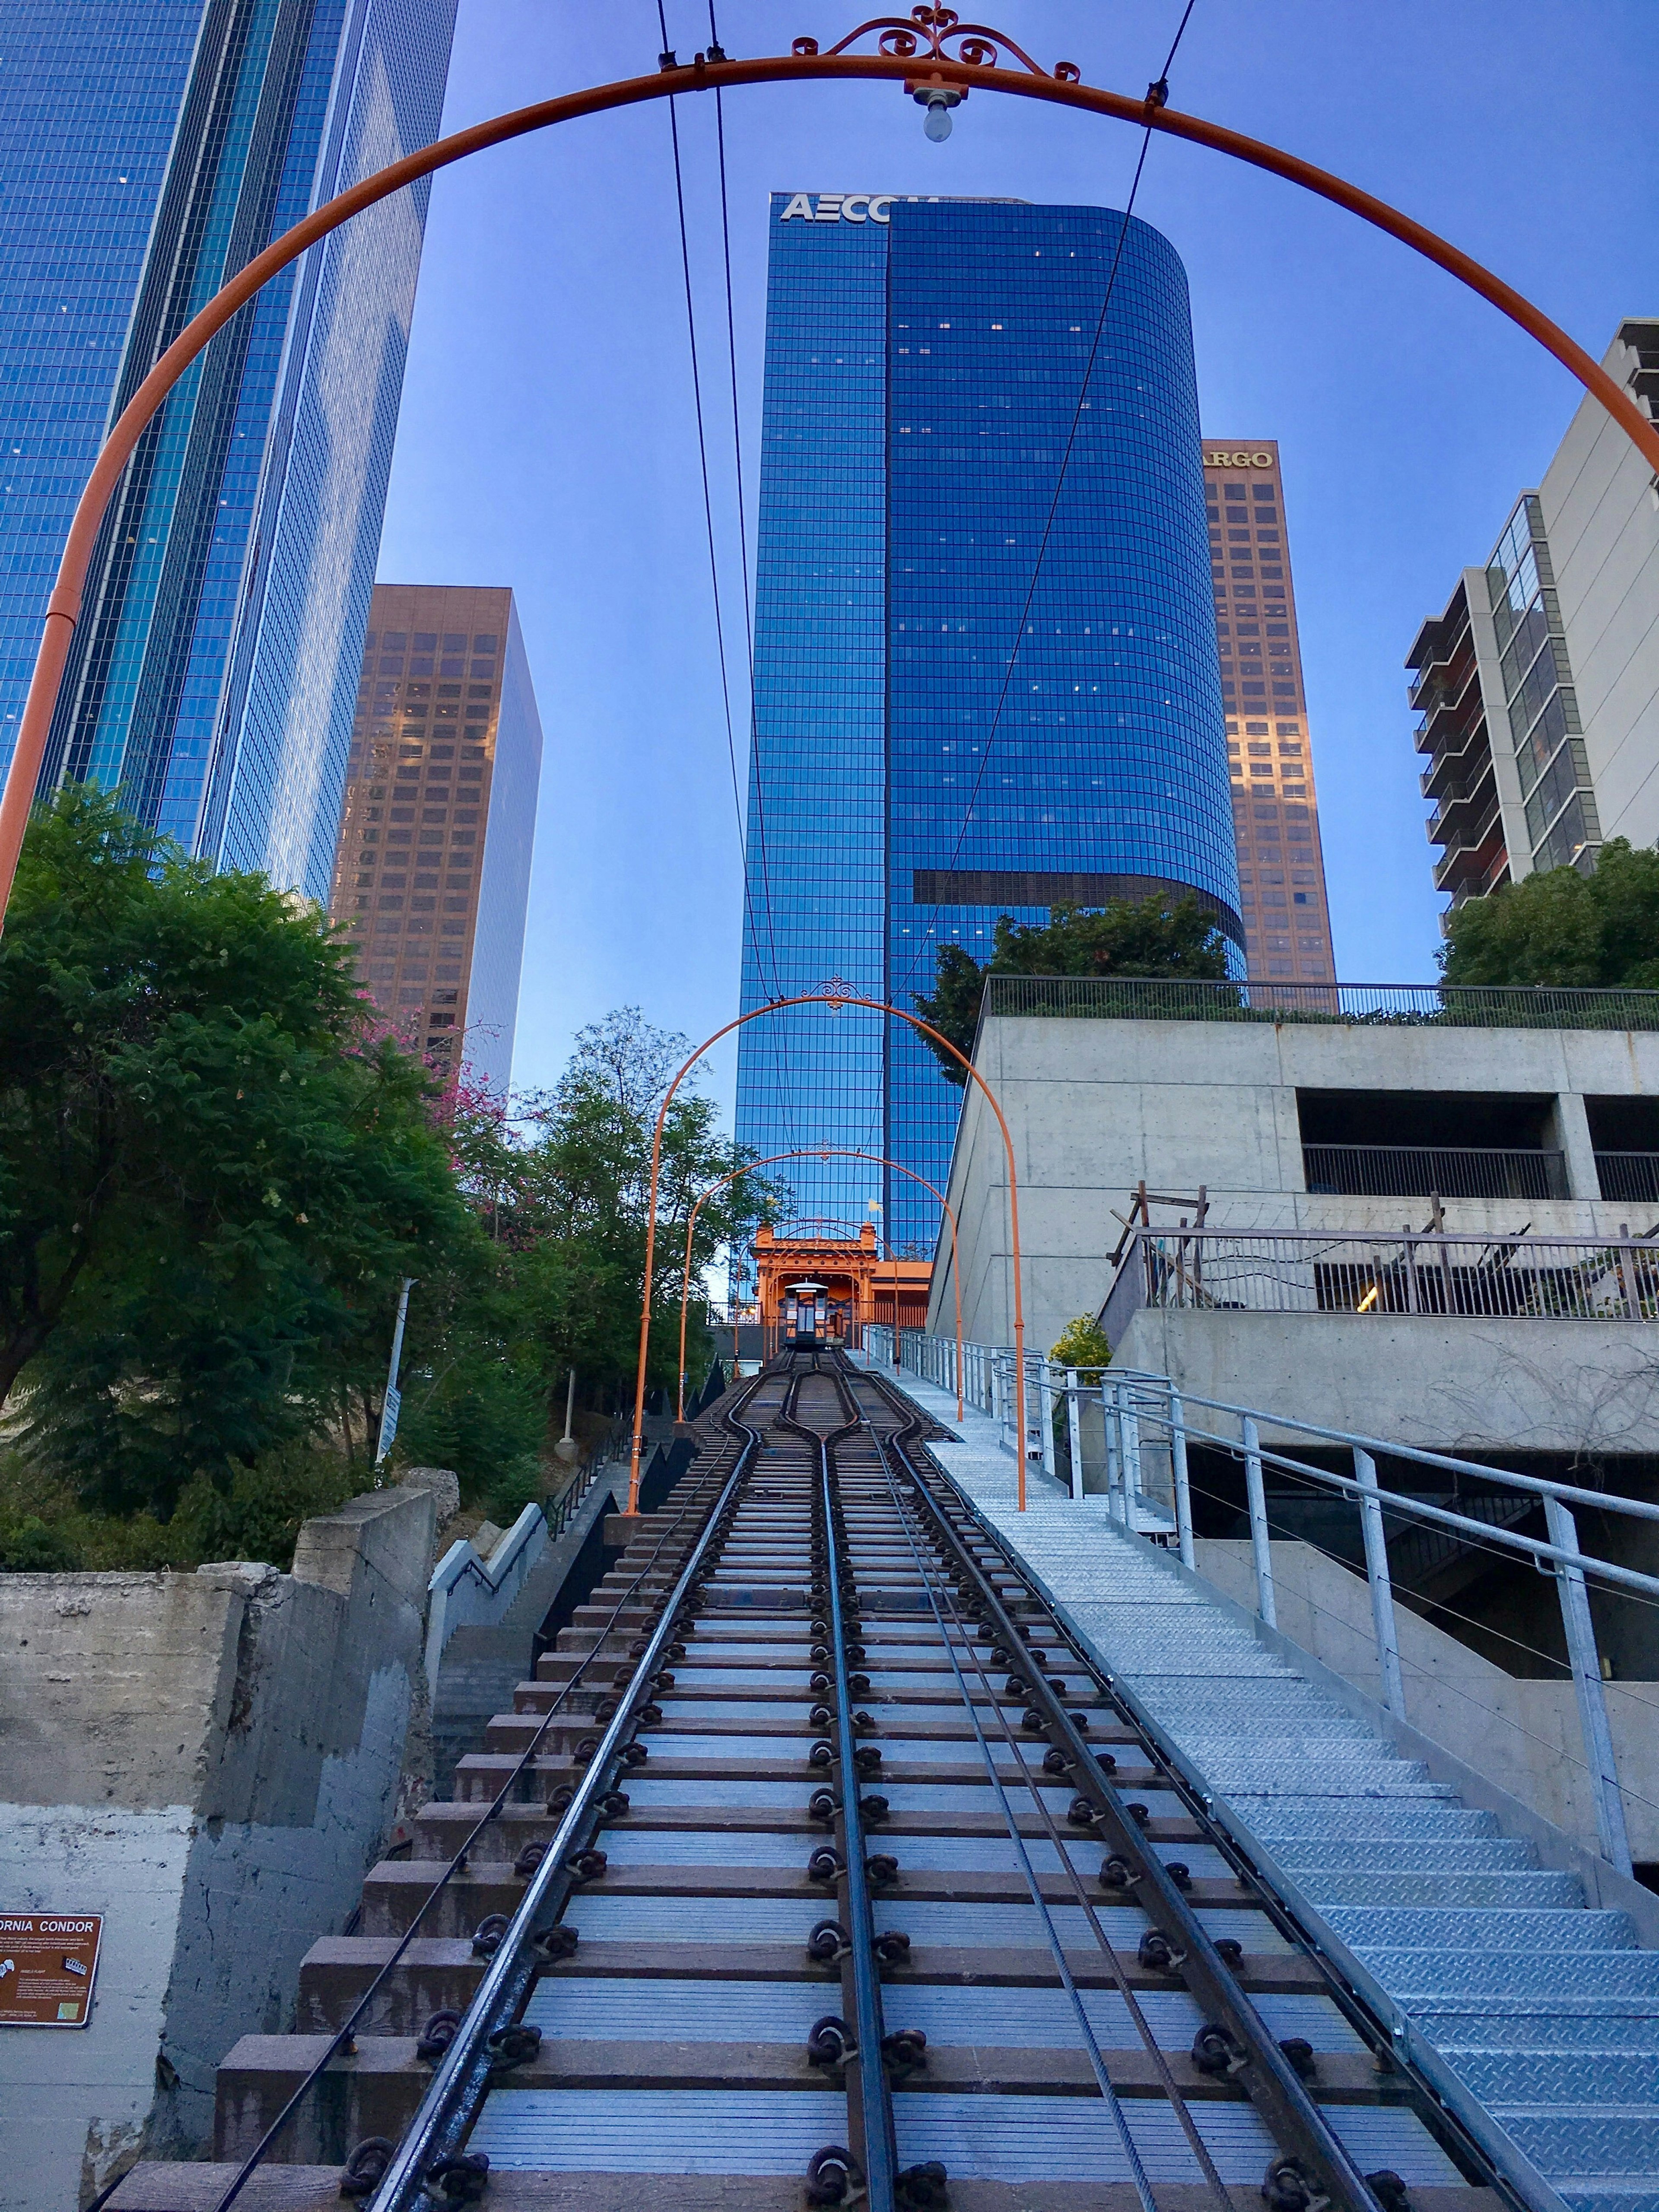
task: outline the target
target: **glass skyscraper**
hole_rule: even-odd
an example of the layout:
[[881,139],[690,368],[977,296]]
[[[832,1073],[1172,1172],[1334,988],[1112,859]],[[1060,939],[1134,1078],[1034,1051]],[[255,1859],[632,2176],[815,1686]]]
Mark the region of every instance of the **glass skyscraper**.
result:
[[[1187,285],[1179,257],[1157,230],[1106,209],[781,192],[772,197],[757,598],[755,729],[750,781],[743,1007],[841,981],[905,1009],[932,988],[937,945],[953,940],[984,958],[1000,914],[1042,922],[1052,903],[1192,890],[1243,952]],[[909,1028],[860,1011],[797,1008],[740,1031],[737,1133],[764,1154],[830,1143],[890,1155],[944,1188],[961,1097]],[[857,1224],[878,1204],[900,1248],[932,1251],[939,1207],[906,1178],[834,1159],[789,1164],[799,1215]]]
[[[225,865],[257,867],[321,901],[327,895],[425,216],[424,185],[361,216],[265,288],[194,364],[138,446],[100,536],[42,782],[76,778],[119,787],[133,808],[190,849]],[[165,347],[224,281],[310,209],[437,134],[456,0],[0,0],[0,748],[9,761],[51,585],[76,501],[106,430]]]

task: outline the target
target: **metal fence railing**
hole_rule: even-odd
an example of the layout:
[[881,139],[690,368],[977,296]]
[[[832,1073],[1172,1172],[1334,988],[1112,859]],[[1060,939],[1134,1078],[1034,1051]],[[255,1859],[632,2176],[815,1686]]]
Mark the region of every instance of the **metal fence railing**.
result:
[[1382,1025],[1659,1030],[1659,991],[1524,987],[1239,981],[1118,977],[1066,977],[990,975],[986,979],[980,1017],[1031,1015],[1069,1018]]
[[1137,1229],[1129,1236],[1099,1318],[1109,1341],[1117,1346],[1135,1312],[1147,1307],[1214,1311],[1525,1318],[1631,1322],[1659,1322],[1659,1244],[1636,1239],[1499,1238],[1443,1233],[1310,1232],[1258,1233]]
[[1343,1195],[1401,1195],[1510,1200],[1565,1200],[1570,1196],[1564,1152],[1557,1150],[1304,1144],[1304,1181],[1310,1193]]
[[1595,1154],[1600,1194],[1604,1200],[1659,1205],[1659,1152],[1598,1152]]
[[[1133,1534],[1174,1539],[1185,1567],[1196,1567],[1188,1453],[1194,1444],[1225,1454],[1243,1467],[1259,1616],[1276,1629],[1277,1607],[1264,1468],[1272,1467],[1304,1486],[1349,1502],[1358,1514],[1382,1702],[1402,1720],[1407,1718],[1389,1553],[1389,1528],[1419,1531],[1522,1559],[1556,1582],[1601,1855],[1625,1875],[1632,1874],[1632,1859],[1588,1583],[1651,1604],[1659,1600],[1659,1578],[1580,1551],[1575,1509],[1586,1508],[1636,1522],[1659,1523],[1659,1504],[1514,1472],[1418,1447],[1306,1422],[1278,1410],[1238,1405],[1178,1390],[1167,1376],[1113,1367],[1087,1378],[1034,1355],[1028,1361],[1028,1403],[1035,1378],[1038,1411],[1024,1442],[1027,1457],[1057,1474],[1056,1433],[1068,1428],[1073,1445],[1066,1487],[1075,1503],[1091,1492],[1103,1492],[1109,1516]],[[1522,1533],[1510,1514],[1485,1505],[1476,1514],[1449,1509],[1409,1492],[1379,1487],[1377,1457],[1418,1465],[1545,1510],[1545,1539]],[[927,1382],[951,1372],[954,1342],[907,1331],[900,1345],[900,1366]],[[1261,1441],[1262,1430],[1346,1449],[1353,1473],[1340,1474]],[[1103,1478],[1095,1477],[1075,1446],[1085,1407],[1096,1411],[1104,1445]],[[1006,1395],[1014,1355],[1008,1348],[974,1347],[998,1401]],[[867,1332],[872,1355],[892,1358],[890,1332]],[[1149,1518],[1148,1507],[1160,1492],[1170,1500],[1169,1519]]]

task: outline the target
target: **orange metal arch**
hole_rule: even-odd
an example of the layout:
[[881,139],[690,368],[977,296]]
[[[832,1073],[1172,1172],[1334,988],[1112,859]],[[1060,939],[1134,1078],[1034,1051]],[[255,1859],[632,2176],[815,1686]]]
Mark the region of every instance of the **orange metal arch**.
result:
[[853,1005],[901,1019],[944,1048],[963,1067],[967,1077],[981,1092],[995,1117],[1004,1144],[1008,1172],[1015,1341],[1016,1444],[1018,1510],[1026,1505],[1024,1342],[1016,1157],[1010,1132],[996,1094],[968,1056],[936,1029],[915,1015],[853,992],[833,993],[810,993],[775,999],[732,1019],[708,1037],[685,1060],[670,1084],[659,1108],[653,1135],[627,1513],[637,1514],[649,1341],[661,1140],[670,1103],[683,1080],[717,1042],[749,1022],[791,1006],[817,1005],[836,1012]]
[[1238,159],[1310,191],[1397,239],[1478,293],[1547,349],[1610,414],[1659,473],[1659,429],[1584,349],[1520,293],[1451,244],[1382,200],[1292,155],[1169,106],[1081,84],[1070,64],[1048,74],[1030,64],[1018,70],[993,65],[996,49],[989,39],[965,40],[963,56],[918,52],[915,27],[891,18],[859,27],[841,46],[869,32],[881,32],[885,52],[819,53],[813,40],[799,40],[792,54],[743,59],[697,56],[693,62],[536,103],[458,131],[390,165],[313,211],[256,257],[198,313],[155,363],[110,432],[76,507],[48,606],[28,696],[0,805],[0,922],[8,902],[101,518],[140,435],[180,376],[213,337],[270,278],[354,216],[413,183],[479,151],[562,123],[678,94],[760,83],[866,80],[997,91],[1157,130]]
[[[790,1158],[845,1157],[860,1159],[895,1170],[925,1188],[938,1200],[947,1218],[951,1233],[957,1358],[957,1420],[964,1419],[963,1385],[963,1338],[957,1212],[941,1191],[923,1176],[886,1156],[871,1154],[860,1149],[837,1146],[805,1146],[749,1162],[698,1194],[688,1217],[680,1318],[677,1419],[684,1424],[686,1368],[687,1312],[695,1223],[704,1202],[746,1172]],[[897,1293],[895,1288],[895,1354],[897,1351]]]

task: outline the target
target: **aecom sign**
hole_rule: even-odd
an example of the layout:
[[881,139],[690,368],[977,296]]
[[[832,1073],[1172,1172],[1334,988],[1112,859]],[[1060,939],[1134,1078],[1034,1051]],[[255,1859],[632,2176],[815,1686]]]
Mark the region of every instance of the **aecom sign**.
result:
[[811,196],[798,192],[788,200],[779,218],[781,222],[795,219],[822,222],[843,221],[858,224],[871,221],[885,225],[890,222],[888,210],[901,195],[839,194],[818,194],[815,210]]

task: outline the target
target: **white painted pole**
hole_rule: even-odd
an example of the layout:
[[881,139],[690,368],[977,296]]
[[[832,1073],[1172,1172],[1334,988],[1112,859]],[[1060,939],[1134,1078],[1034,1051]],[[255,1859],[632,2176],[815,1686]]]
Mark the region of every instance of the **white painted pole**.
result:
[[400,1408],[400,1394],[397,1385],[410,1294],[416,1278],[402,1279],[374,1462],[377,1471],[385,1460],[395,1438]]
[[1069,1369],[1066,1375],[1071,1494],[1074,1500],[1081,1500],[1085,1494],[1081,1439],[1080,1387],[1078,1370]]
[[1354,1475],[1367,1493],[1360,1502],[1362,1529],[1379,1669],[1385,1704],[1389,1711],[1403,1720],[1407,1717],[1384,1523],[1379,1499],[1375,1462],[1370,1454],[1356,1446],[1352,1448]]
[[1180,1395],[1171,1388],[1170,1398],[1171,1462],[1179,1552],[1182,1565],[1195,1570],[1195,1563],[1184,1413]]
[[1255,1419],[1247,1416],[1243,1419],[1243,1438],[1252,1547],[1258,1593],[1258,1608],[1261,1618],[1271,1627],[1277,1626],[1272,1562],[1258,1426]]
[[[1632,1860],[1591,1612],[1583,1569],[1557,1564],[1555,1571],[1602,1853],[1620,1873],[1632,1875]],[[1545,1498],[1548,1539],[1559,1551],[1579,1553],[1575,1516],[1553,1493]]]
[[1121,1420],[1121,1461],[1123,1484],[1124,1525],[1131,1530],[1139,1533],[1135,1500],[1142,1492],[1139,1418],[1133,1384],[1122,1386],[1120,1395]]

